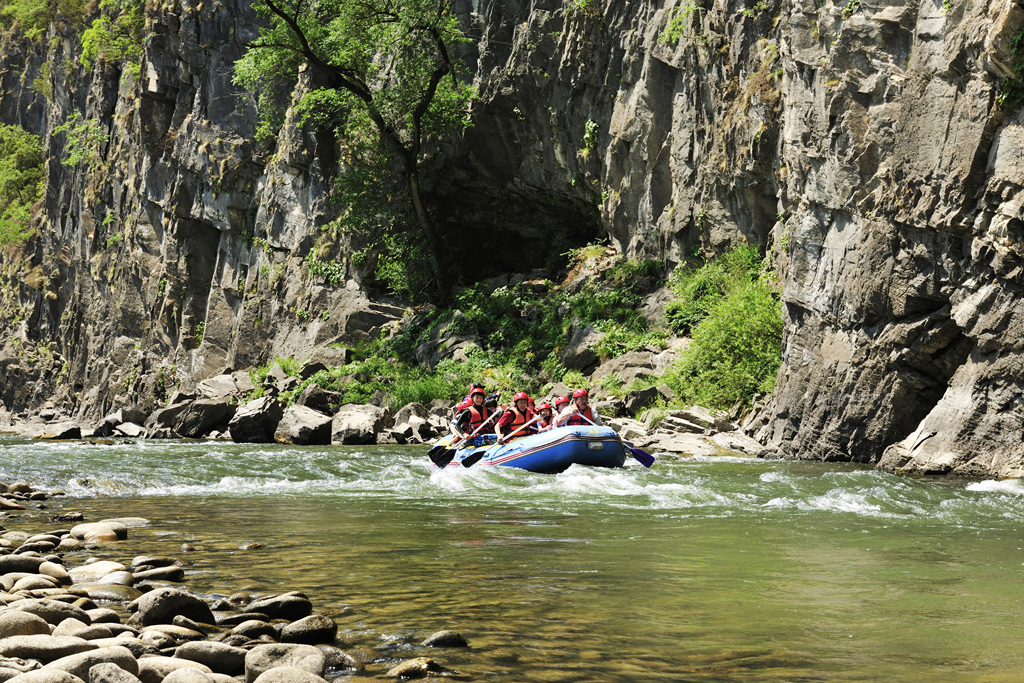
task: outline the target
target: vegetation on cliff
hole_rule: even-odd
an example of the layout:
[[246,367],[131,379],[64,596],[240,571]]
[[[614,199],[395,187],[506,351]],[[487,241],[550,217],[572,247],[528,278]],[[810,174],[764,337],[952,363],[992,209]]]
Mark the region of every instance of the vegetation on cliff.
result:
[[38,137],[17,126],[0,125],[0,246],[25,242],[33,232],[30,222],[32,205],[41,197],[43,186],[43,156],[42,145]]
[[[471,381],[485,382],[489,392],[511,393],[522,389],[535,396],[547,394],[555,383],[594,388],[582,373],[564,368],[560,357],[573,327],[592,326],[602,334],[592,348],[605,360],[640,349],[664,348],[672,333],[693,337],[689,347],[665,376],[647,378],[627,387],[614,374],[600,384],[602,395],[622,396],[629,390],[666,383],[676,395],[668,407],[698,404],[721,408],[750,404],[758,393],[771,391],[780,364],[782,323],[777,279],[754,247],[741,246],[695,269],[681,266],[666,279],[677,298],[668,308],[665,324],[649,322],[640,309],[647,295],[666,283],[663,262],[620,260],[572,290],[545,282],[524,282],[498,287],[479,285],[462,290],[449,309],[430,307],[405,321],[395,334],[358,348],[353,362],[318,372],[284,395],[286,401],[294,400],[310,383],[339,393],[338,403],[380,402],[394,409],[411,402],[429,403],[432,399],[462,396]],[[461,349],[432,367],[422,362],[440,349],[454,350]],[[278,364],[293,375],[298,372],[300,363],[278,358]],[[254,372],[254,381],[259,388],[270,367],[265,366]],[[586,258],[587,250],[578,251],[577,260]]]

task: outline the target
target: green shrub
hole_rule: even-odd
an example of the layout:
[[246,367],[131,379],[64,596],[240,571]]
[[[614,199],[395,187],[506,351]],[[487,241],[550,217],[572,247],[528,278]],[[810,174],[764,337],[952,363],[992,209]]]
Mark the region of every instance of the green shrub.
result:
[[83,32],[81,63],[85,66],[91,66],[93,61],[100,59],[110,62],[124,62],[129,70],[137,77],[141,71],[140,60],[144,43],[145,11],[145,0],[102,0],[100,6],[105,12],[98,18],[93,21],[91,26]]
[[665,312],[666,322],[671,330],[681,336],[689,335],[695,326],[707,317],[711,310],[734,288],[744,286],[758,277],[762,267],[761,258],[756,247],[742,244],[696,270],[680,268],[673,272],[668,281],[668,285],[677,299],[668,305]]
[[23,243],[32,235],[30,224],[31,206],[42,196],[43,162],[42,145],[39,138],[17,126],[0,125],[0,245]]
[[765,268],[754,281],[742,281],[731,286],[693,330],[692,342],[677,365],[665,377],[666,382],[676,393],[681,402],[726,409],[738,403],[749,405],[755,393],[772,391],[781,360],[782,314],[775,274]]

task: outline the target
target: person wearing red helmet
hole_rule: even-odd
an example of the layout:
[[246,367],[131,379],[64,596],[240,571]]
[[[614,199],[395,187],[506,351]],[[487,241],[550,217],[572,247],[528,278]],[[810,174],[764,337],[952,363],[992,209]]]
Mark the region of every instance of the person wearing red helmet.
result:
[[599,414],[589,404],[589,394],[587,390],[581,388],[573,392],[573,402],[562,410],[556,419],[555,426],[563,426],[592,425],[602,426],[603,424]]
[[552,406],[546,402],[542,402],[538,407],[537,413],[540,418],[537,423],[537,431],[540,432],[546,431],[552,428],[554,419]]
[[[514,396],[513,403],[498,420],[496,431],[502,441],[505,437],[528,423],[535,417],[535,413],[529,408],[530,397],[524,392],[519,392]],[[537,432],[532,425],[518,432],[517,437],[526,436]]]
[[485,392],[482,386],[474,386],[470,393],[470,404],[459,412],[451,423],[450,430],[456,438],[462,440],[471,435],[491,417],[491,412],[485,405]]

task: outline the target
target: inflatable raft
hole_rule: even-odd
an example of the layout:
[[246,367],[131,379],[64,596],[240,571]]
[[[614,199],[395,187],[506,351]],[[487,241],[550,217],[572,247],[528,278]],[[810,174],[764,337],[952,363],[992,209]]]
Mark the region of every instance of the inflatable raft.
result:
[[562,427],[500,444],[494,444],[496,438],[493,434],[478,438],[486,441],[481,445],[456,449],[455,456],[447,466],[464,466],[463,462],[468,458],[473,467],[490,466],[501,466],[514,467],[540,473],[558,473],[564,471],[574,464],[599,467],[617,468],[623,466],[628,453],[617,433],[610,427],[587,426]]

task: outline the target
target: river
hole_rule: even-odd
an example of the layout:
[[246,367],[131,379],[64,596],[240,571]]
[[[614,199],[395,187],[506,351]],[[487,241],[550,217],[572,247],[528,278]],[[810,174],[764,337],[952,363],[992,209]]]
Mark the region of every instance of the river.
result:
[[[0,479],[63,490],[67,495],[2,520],[7,529],[37,532],[61,526],[48,518],[59,511],[81,511],[89,522],[111,516],[142,516],[152,523],[91,554],[124,562],[141,553],[172,554],[188,561],[186,588],[212,598],[239,592],[305,591],[317,610],[337,619],[341,644],[371,661],[366,671],[339,679],[364,680],[411,656],[432,655],[454,680],[491,681],[1009,681],[1024,672],[1024,538],[1024,486],[1022,482],[900,477],[853,465],[663,456],[649,471],[634,463],[621,470],[572,469],[560,475],[537,475],[506,468],[434,469],[422,447],[306,448],[147,440],[114,445],[34,442],[0,437]],[[416,644],[441,628],[455,628],[470,641],[470,649],[425,650]],[[73,567],[85,557],[68,557]]]

